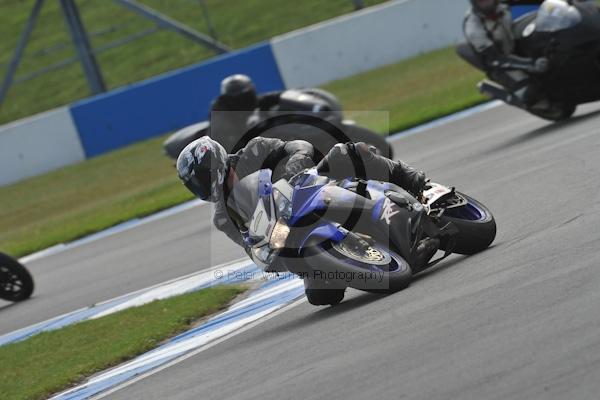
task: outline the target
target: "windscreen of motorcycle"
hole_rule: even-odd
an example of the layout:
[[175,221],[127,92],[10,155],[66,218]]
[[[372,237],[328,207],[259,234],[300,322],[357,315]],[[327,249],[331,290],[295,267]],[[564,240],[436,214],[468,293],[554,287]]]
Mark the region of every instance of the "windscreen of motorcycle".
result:
[[582,16],[575,6],[569,5],[565,0],[545,0],[538,12],[535,23],[535,30],[539,32],[554,32],[574,27],[582,21]]

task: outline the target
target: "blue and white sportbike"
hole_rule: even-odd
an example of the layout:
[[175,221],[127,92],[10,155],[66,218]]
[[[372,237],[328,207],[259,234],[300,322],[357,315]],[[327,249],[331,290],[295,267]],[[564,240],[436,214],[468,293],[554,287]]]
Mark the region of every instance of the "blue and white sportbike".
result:
[[[271,272],[288,271],[303,278],[309,302],[315,305],[334,305],[341,302],[347,287],[374,292],[394,292],[405,288],[410,284],[412,275],[431,267],[452,253],[473,254],[486,249],[494,240],[496,233],[494,217],[486,207],[476,200],[451,188],[430,182],[424,191],[425,205],[403,189],[391,183],[358,179],[334,180],[318,175],[315,170],[308,170],[289,179],[271,183],[272,171],[265,169],[245,177],[234,187],[228,201],[244,237],[251,257],[257,265]],[[424,265],[417,265],[415,251],[419,243],[426,238],[439,239],[442,255]]]

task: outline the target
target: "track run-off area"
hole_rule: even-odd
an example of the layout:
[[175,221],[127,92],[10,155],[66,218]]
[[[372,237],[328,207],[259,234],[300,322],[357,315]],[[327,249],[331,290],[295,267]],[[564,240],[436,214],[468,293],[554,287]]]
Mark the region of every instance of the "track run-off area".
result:
[[[390,139],[397,156],[423,170],[434,181],[453,186],[483,202],[495,214],[499,236],[489,250],[471,257],[453,256],[417,278],[407,290],[386,296],[347,290],[346,301],[334,308],[318,308],[302,302],[231,337],[107,394],[110,399],[220,399],[311,398],[494,399],[596,399],[600,389],[600,255],[600,104],[582,106],[574,119],[554,125],[507,106],[487,107],[458,119],[449,119]],[[245,253],[211,227],[211,207],[204,205],[187,208],[110,235],[26,261],[37,283],[33,299],[19,304],[0,303],[0,336],[78,309],[239,259]]]

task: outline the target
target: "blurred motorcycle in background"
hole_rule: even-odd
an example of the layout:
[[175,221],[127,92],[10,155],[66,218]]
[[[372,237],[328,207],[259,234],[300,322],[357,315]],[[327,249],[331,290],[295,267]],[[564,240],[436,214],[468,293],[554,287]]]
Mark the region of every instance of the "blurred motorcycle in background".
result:
[[[389,158],[393,157],[392,149],[383,136],[358,125],[354,121],[345,119],[340,101],[332,94],[319,88],[286,90],[282,93],[276,108],[263,110],[258,109],[249,114],[247,118],[243,116],[247,132],[261,132],[260,136],[278,138],[285,141],[296,140],[304,140],[312,143],[318,153],[325,154],[336,144],[340,142],[364,142],[375,147],[378,153]],[[246,131],[217,138],[210,128],[210,121],[203,121],[184,128],[172,134],[164,143],[163,147],[166,154],[175,160],[186,145],[203,136],[207,135],[216,140],[231,154],[244,147],[255,136],[245,135]],[[253,129],[263,121],[275,115],[281,116],[288,113],[295,116],[304,115],[316,116],[336,126],[344,135],[343,139],[333,137],[309,124],[304,124],[296,117],[297,123],[290,124],[277,128],[265,130]]]
[[[513,30],[516,41],[516,55],[533,59],[547,58],[550,67],[546,73],[532,74],[530,78],[541,91],[540,98],[546,101],[530,106],[523,104],[505,88],[495,82],[486,79],[478,84],[481,92],[493,98],[523,109],[537,116],[548,120],[557,121],[571,118],[579,104],[600,100],[600,11],[594,1],[552,0],[544,0],[537,11],[527,13],[514,21]],[[467,43],[457,46],[458,55],[475,67],[486,72],[486,67]]]
[[23,301],[29,298],[33,292],[34,288],[33,278],[25,267],[15,259],[3,253],[0,253],[0,299],[15,302]]

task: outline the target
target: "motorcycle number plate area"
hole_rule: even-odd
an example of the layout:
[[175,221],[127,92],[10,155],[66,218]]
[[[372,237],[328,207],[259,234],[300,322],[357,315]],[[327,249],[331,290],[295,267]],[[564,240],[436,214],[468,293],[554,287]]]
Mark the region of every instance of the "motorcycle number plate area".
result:
[[427,204],[431,205],[446,195],[452,192],[451,189],[442,185],[434,183],[430,183],[431,188],[423,192],[426,199],[427,197]]

